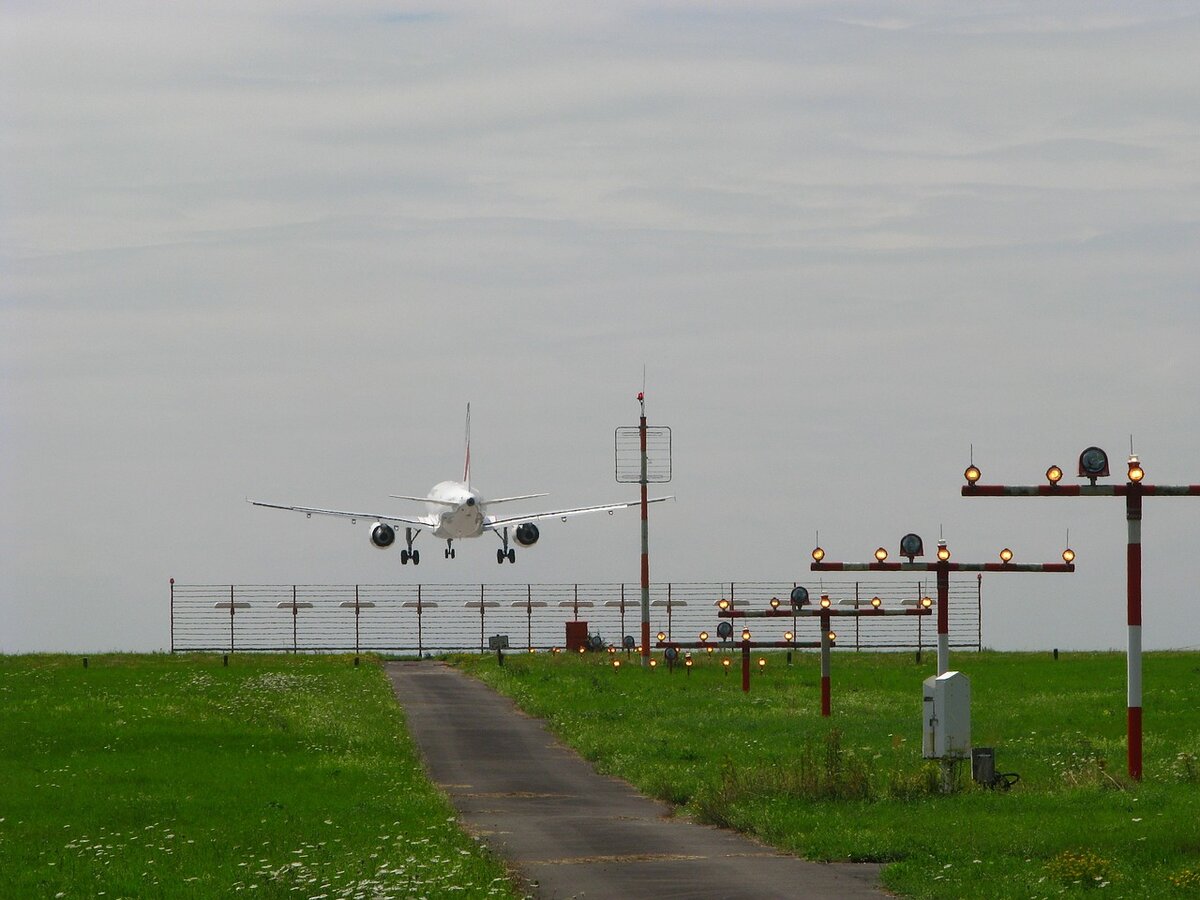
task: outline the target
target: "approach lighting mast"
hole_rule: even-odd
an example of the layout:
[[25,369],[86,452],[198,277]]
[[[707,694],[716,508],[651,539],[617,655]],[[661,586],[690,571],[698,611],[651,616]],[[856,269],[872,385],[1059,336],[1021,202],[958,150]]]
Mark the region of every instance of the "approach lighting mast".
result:
[[1097,479],[1110,476],[1108,455],[1100,448],[1092,445],[1081,452],[1078,461],[1078,477],[1089,479],[1087,485],[1061,485],[1063,470],[1055,464],[1046,470],[1047,484],[1020,486],[979,484],[981,471],[972,464],[965,472],[966,484],[960,489],[963,497],[1074,497],[1125,496],[1127,527],[1127,760],[1129,777],[1140,781],[1142,777],[1142,671],[1141,656],[1142,604],[1142,565],[1141,540],[1142,498],[1146,496],[1200,496],[1200,485],[1153,485],[1144,483],[1145,471],[1135,453],[1131,452],[1127,462],[1127,484],[1098,485]]

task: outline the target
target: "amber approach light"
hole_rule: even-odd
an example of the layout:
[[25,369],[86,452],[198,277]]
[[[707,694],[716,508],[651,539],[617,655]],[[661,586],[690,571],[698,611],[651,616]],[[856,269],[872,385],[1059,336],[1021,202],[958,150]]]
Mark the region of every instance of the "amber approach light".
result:
[[924,608],[930,608],[932,605],[932,600],[929,596],[921,597],[921,606]]
[[751,634],[750,630],[748,628],[744,628],[742,632],[742,640],[746,641],[750,640]]
[[1011,561],[1013,557],[1013,551],[1006,547],[1001,550],[999,555],[1002,562],[1007,563]]
[[836,640],[837,636],[836,632],[830,630],[827,635],[828,639],[832,642]]
[[657,640],[662,643],[666,638],[666,633],[661,631],[657,633]]
[[685,658],[685,666],[689,668],[693,666],[693,661],[690,655]]
[[1130,482],[1137,483],[1142,481],[1145,473],[1136,455],[1130,455],[1128,461],[1128,477]]
[[1051,465],[1046,471],[1046,477],[1050,484],[1057,485],[1063,476],[1063,471],[1058,465]]
[[615,658],[612,663],[614,670],[619,669],[621,665],[621,660]]
[[1076,555],[1072,549],[1068,547],[1061,554],[1065,563],[1073,563]]
[[726,599],[722,599],[718,601],[718,607],[723,611],[729,609],[729,601]]
[[826,609],[830,608],[831,604],[831,601],[828,595],[822,595],[820,600],[820,604],[821,608]]
[[767,661],[765,657],[760,657],[758,663],[761,669],[766,667]]
[[981,477],[981,472],[979,468],[972,464],[965,470],[964,475],[965,479],[970,485],[974,485]]
[[871,599],[870,603],[873,608],[879,608],[882,603],[881,597],[876,596]]
[[881,563],[885,561],[888,556],[888,552],[883,546],[877,548],[874,554],[877,561]]
[[707,642],[709,635],[707,631],[701,631],[699,634],[699,638],[701,642]]
[[940,541],[938,545],[937,554],[937,558],[941,561],[945,561],[949,560],[951,555],[944,541]]
[[792,641],[794,636],[793,632],[789,631],[784,633],[784,637],[785,641],[790,642]]
[[649,660],[649,665],[651,669],[656,668],[657,664],[657,660],[653,659]]
[[825,556],[825,552],[819,545],[812,550],[811,555],[814,561],[821,562]]
[[731,661],[727,658],[726,658],[722,660],[722,665],[727,669],[731,666]]
[[776,597],[772,597],[769,604],[772,610],[777,610],[780,604],[780,600]]

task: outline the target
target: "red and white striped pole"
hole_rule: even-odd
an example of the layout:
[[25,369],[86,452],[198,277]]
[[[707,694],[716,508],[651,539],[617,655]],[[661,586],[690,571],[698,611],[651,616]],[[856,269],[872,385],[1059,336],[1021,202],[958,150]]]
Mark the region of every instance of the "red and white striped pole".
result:
[[648,534],[647,459],[647,422],[645,412],[644,392],[639,392],[638,397],[641,409],[639,425],[640,457],[641,544],[641,630],[642,666],[648,668],[650,661],[650,619]]
[[[937,672],[939,676],[949,671],[950,660],[948,603],[949,587],[949,565],[947,560],[938,560],[936,572],[937,596]],[[944,543],[939,543],[939,551],[944,547]]]
[[747,694],[750,690],[750,677],[751,647],[750,638],[747,636],[742,639],[742,690]]
[[823,611],[820,617],[821,631],[821,717],[829,717],[831,713],[831,670],[830,649],[831,645],[830,634],[831,629],[830,622],[830,617],[827,611]]
[[1141,637],[1142,615],[1141,586],[1141,537],[1142,495],[1140,484],[1129,483],[1126,498],[1126,510],[1128,534],[1127,559],[1127,611],[1128,633],[1127,668],[1127,764],[1130,777],[1140,781],[1142,777],[1142,642]]

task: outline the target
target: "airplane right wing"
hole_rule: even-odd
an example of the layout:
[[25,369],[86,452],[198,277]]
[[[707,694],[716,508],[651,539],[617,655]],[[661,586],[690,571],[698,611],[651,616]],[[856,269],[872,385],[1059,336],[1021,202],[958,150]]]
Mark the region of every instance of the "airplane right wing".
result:
[[253,505],[290,511],[302,512],[308,515],[314,514],[348,518],[354,520],[361,519],[400,523],[404,525],[422,528],[429,528],[436,524],[426,517],[409,517],[334,510],[296,506],[282,505],[257,501],[247,500]]
[[[607,504],[512,516],[507,516],[503,518],[493,518],[484,525],[485,531],[521,523],[552,518],[562,518],[602,511],[612,511],[638,506],[641,500],[637,501]],[[655,503],[675,499],[673,495],[664,497],[648,499],[647,503]]]

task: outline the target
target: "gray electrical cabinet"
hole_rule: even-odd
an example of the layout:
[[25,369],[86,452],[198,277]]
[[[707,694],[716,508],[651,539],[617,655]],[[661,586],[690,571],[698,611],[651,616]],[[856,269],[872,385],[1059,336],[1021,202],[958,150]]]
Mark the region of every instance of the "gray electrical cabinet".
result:
[[968,677],[959,672],[950,671],[938,676],[927,678],[923,683],[923,757],[928,758],[945,759],[968,758],[971,752],[970,719],[970,683]]

